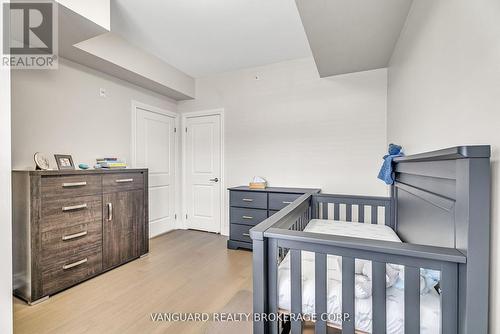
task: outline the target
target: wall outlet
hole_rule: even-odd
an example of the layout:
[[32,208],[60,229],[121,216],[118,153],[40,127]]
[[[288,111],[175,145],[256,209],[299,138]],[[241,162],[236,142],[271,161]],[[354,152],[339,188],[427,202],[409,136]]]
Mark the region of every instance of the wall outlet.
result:
[[99,92],[99,96],[101,97],[105,97],[103,98],[107,97],[106,90],[104,88],[100,88]]

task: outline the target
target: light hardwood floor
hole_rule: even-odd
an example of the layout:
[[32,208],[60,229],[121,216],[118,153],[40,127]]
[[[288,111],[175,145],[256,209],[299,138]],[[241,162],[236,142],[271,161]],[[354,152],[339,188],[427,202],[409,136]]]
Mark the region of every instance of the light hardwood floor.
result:
[[252,274],[251,253],[247,251],[234,251],[226,249],[226,238],[215,234],[192,231],[175,231],[151,240],[150,254],[146,257],[132,262],[53,296],[47,301],[31,307],[19,299],[14,299],[14,333],[62,333],[66,334],[97,333],[202,333],[208,324],[201,322],[182,323],[162,322],[152,322],[150,316],[151,312],[220,312],[234,296],[252,290]]

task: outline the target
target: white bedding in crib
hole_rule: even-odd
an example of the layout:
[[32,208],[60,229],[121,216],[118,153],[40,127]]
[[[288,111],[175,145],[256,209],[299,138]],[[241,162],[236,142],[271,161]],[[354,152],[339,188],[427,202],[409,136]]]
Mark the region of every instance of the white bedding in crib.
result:
[[[310,221],[304,231],[310,232],[388,241],[401,242],[399,238],[391,228],[384,225],[342,222],[329,220],[315,220]],[[371,274],[371,262],[356,260],[355,299],[355,326],[357,330],[371,333],[372,321]],[[387,271],[386,282],[388,287],[386,291],[387,297],[386,311],[387,315],[387,334],[404,333],[404,291],[394,285],[399,278],[399,266],[387,265]],[[421,295],[420,325],[422,334],[431,334],[440,333],[440,296],[432,288],[429,292]],[[327,309],[328,314],[341,314],[341,258],[329,255],[327,261],[328,288]],[[314,253],[302,251],[302,296],[303,304],[302,309],[304,314],[314,314],[315,302],[314,286],[315,282]],[[289,311],[291,302],[290,287],[290,262],[289,253],[278,267],[278,285],[279,305],[280,309]],[[340,323],[333,322],[337,327]]]

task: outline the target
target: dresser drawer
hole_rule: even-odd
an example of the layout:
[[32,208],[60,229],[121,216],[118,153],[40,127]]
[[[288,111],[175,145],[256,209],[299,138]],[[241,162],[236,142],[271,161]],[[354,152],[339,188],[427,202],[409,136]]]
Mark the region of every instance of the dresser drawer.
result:
[[102,181],[103,183],[103,190],[105,193],[123,191],[139,189],[144,189],[144,175],[141,173],[114,173],[107,175],[103,175]]
[[242,208],[230,207],[230,220],[231,224],[238,224],[254,226],[268,218],[267,210],[257,209],[252,209]]
[[257,192],[234,191],[230,191],[230,206],[250,208],[267,209],[267,193]]
[[252,243],[252,240],[250,237],[249,230],[253,227],[248,225],[231,224],[230,227],[230,239],[240,241]]
[[270,193],[269,196],[269,209],[272,210],[278,210],[278,211],[290,204],[302,195],[303,194],[295,194],[275,193]]
[[58,199],[42,199],[42,214],[40,227],[42,233],[55,229],[65,228],[84,223],[89,223],[102,220],[102,196],[85,196],[81,197]]
[[101,177],[97,175],[75,175],[73,176],[59,176],[55,177],[49,176],[45,176],[41,178],[41,195],[42,199],[62,198],[77,197],[81,196],[94,195],[98,194],[102,192],[102,184]]
[[102,252],[100,247],[94,247],[77,254],[66,257],[61,256],[58,260],[45,265],[42,274],[42,285],[43,295],[48,295],[69,287],[97,274],[102,271]]
[[94,221],[96,222],[84,223],[68,227],[57,228],[41,234],[42,264],[45,265],[49,265],[54,262],[56,262],[60,259],[77,255],[90,249],[102,247],[102,221]]

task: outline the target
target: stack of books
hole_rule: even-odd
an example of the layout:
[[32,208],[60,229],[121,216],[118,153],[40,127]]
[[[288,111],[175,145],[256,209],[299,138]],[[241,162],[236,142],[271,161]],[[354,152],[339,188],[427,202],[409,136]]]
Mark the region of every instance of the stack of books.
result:
[[125,162],[116,158],[104,158],[100,159],[96,159],[97,165],[101,167],[102,168],[107,168],[111,169],[116,168],[127,168],[127,166]]

